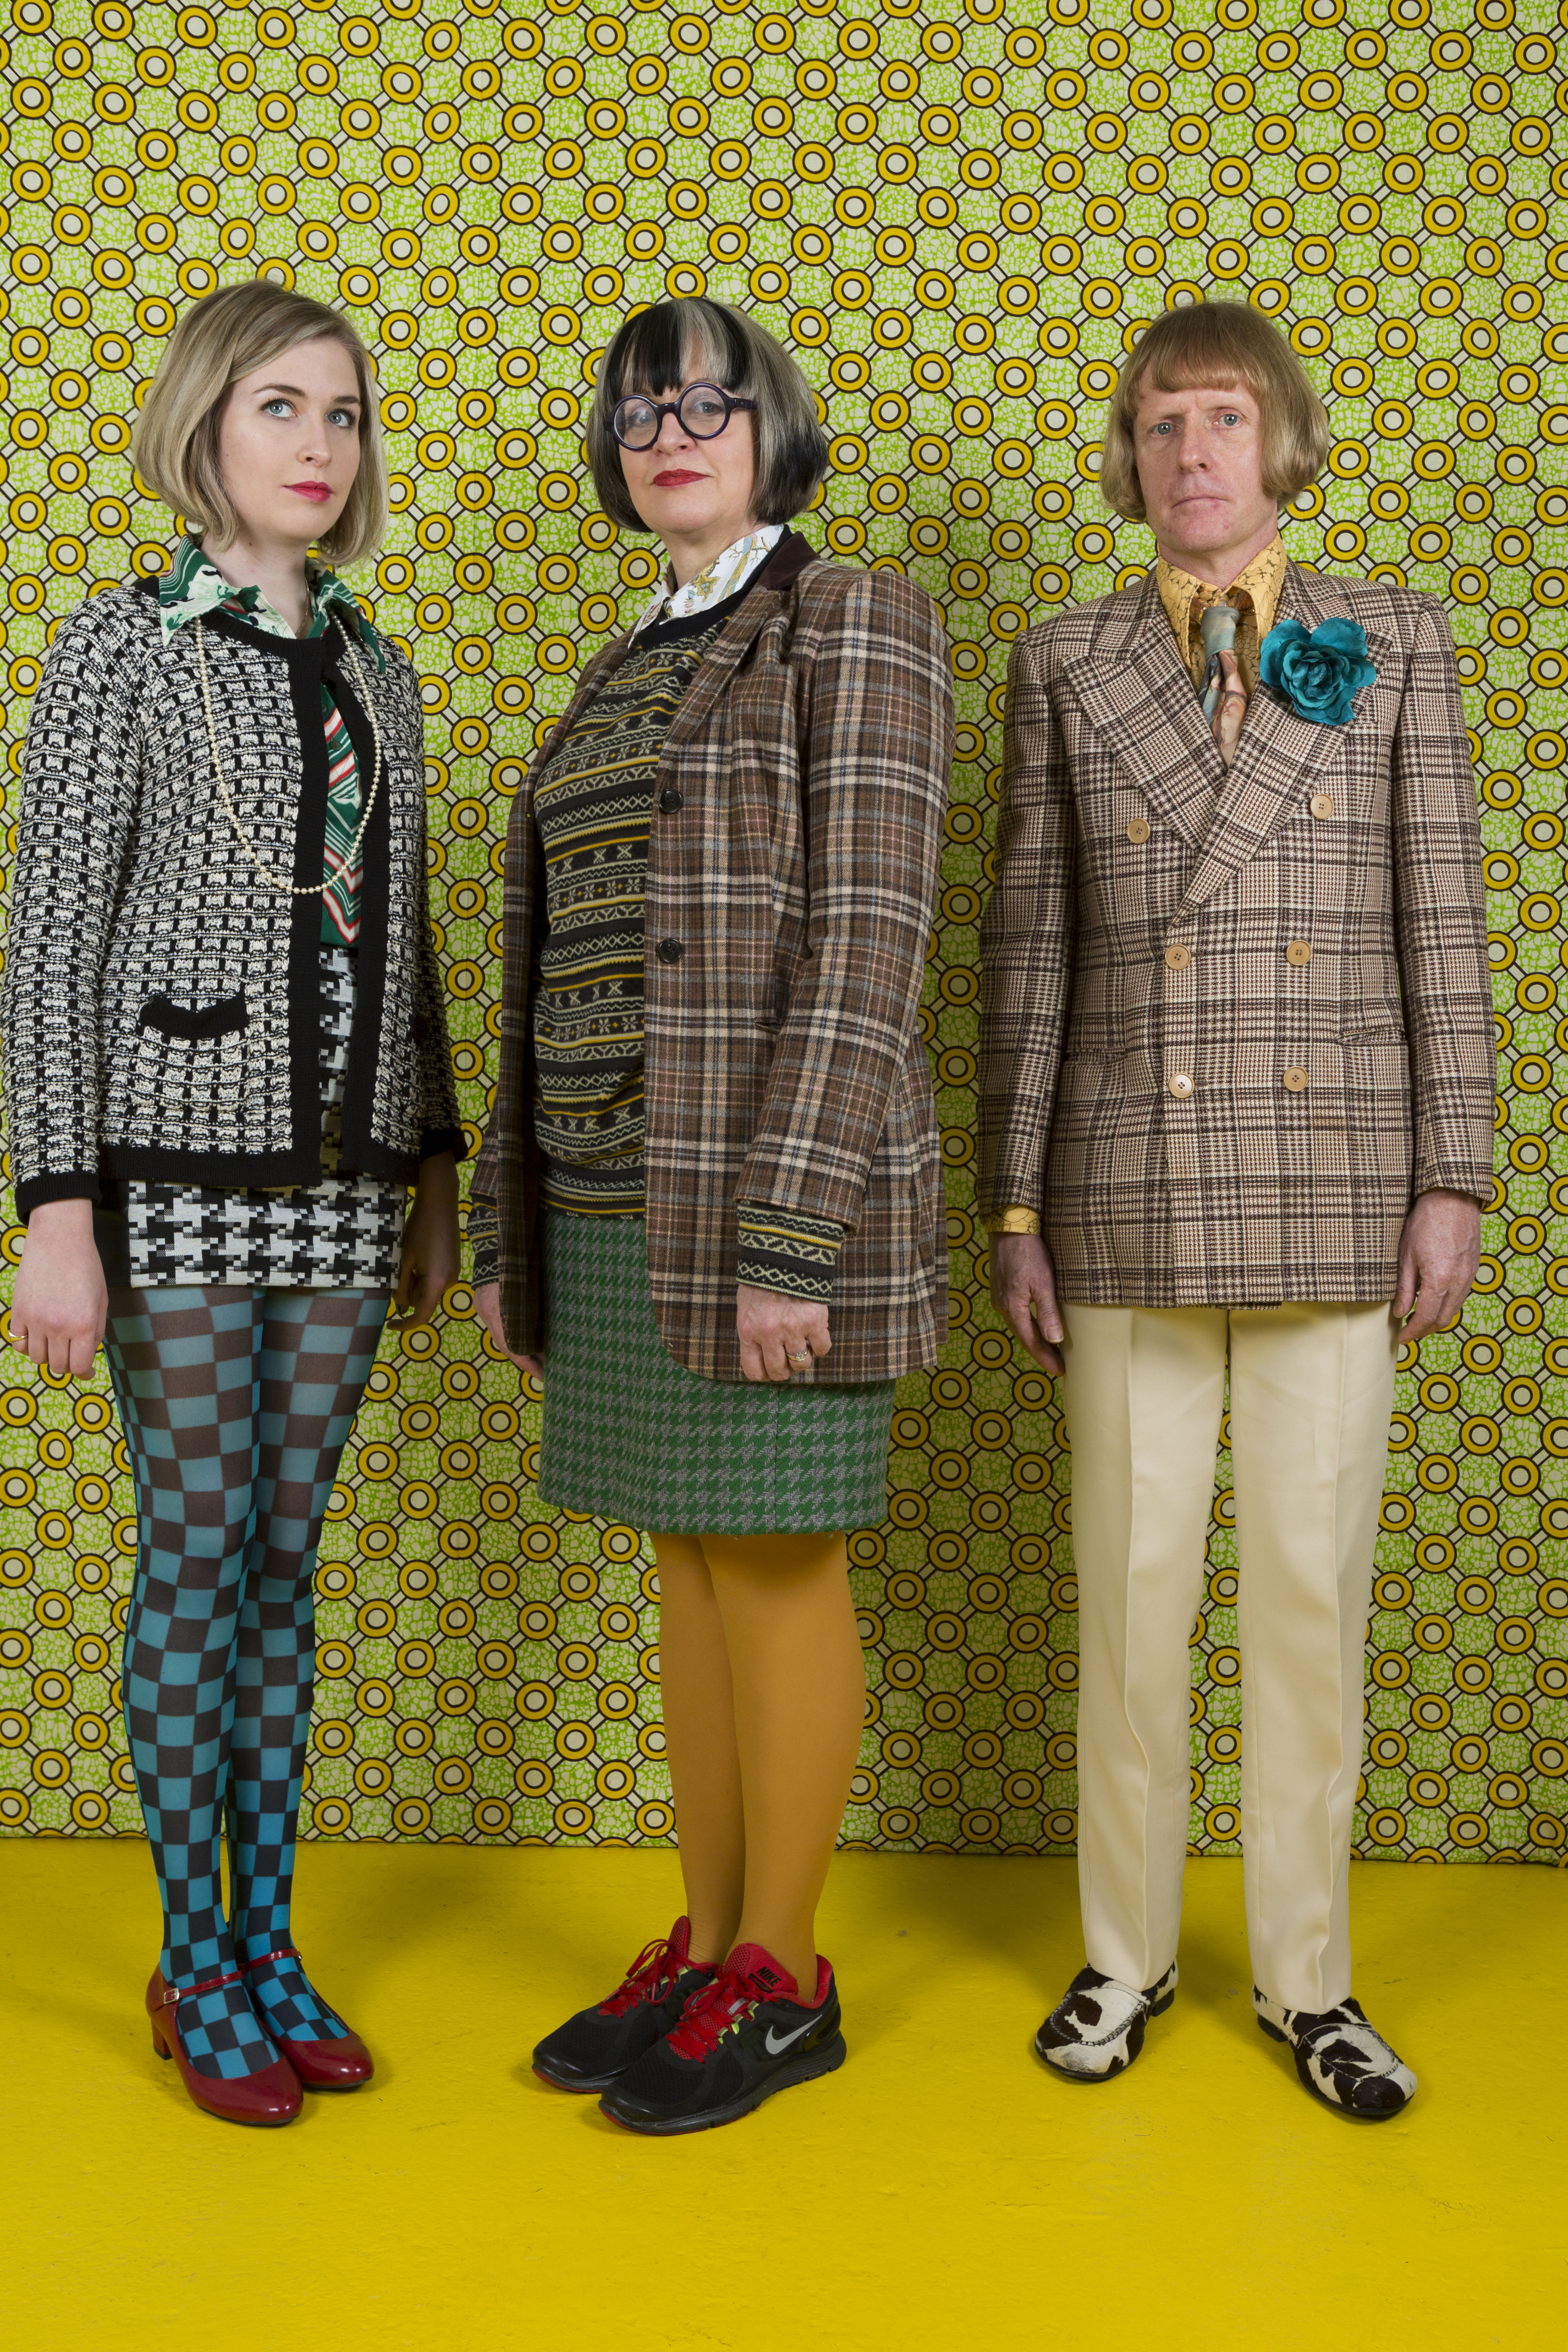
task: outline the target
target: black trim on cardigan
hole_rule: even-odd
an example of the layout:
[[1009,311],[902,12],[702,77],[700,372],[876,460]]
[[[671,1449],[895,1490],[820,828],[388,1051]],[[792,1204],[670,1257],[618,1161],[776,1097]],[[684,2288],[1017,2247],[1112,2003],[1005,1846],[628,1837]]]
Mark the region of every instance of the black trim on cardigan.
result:
[[161,992],[148,998],[141,1009],[141,1026],[188,1040],[211,1039],[243,1031],[248,1026],[249,1015],[247,997],[241,992],[200,1007],[180,1007]]
[[42,1176],[16,1187],[16,1201],[18,1216],[25,1224],[35,1209],[54,1201],[74,1199],[88,1199],[97,1209],[101,1200],[100,1179],[97,1172],[72,1170]]
[[[390,890],[389,869],[390,839],[384,779],[363,836],[355,1003],[342,1115],[343,1171],[410,1181],[407,1156],[391,1153],[374,1142],[371,1131],[384,995],[386,940]],[[335,659],[324,663],[321,679],[335,699],[355,752],[363,793],[369,793],[375,770],[374,737],[343,667]]]

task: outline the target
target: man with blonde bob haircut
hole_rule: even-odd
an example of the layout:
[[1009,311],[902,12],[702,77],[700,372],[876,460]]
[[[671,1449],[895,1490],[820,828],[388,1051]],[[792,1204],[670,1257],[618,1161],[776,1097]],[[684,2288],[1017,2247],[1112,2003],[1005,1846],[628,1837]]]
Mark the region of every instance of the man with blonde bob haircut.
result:
[[1206,303],[1161,317],[1131,352],[1110,404],[1100,485],[1110,507],[1152,530],[1157,562],[1129,586],[1026,633],[1012,652],[997,884],[984,919],[981,1205],[991,1237],[993,1301],[1037,1363],[1065,1380],[1080,1605],[1079,1876],[1088,1962],[1036,2037],[1039,2056],[1068,2080],[1106,2082],[1138,2058],[1148,2021],[1173,2003],[1189,1811],[1190,1629],[1201,1605],[1216,1444],[1230,1445],[1239,1559],[1240,1821],[1256,2015],[1316,2097],[1359,2119],[1387,2119],[1408,2105],[1416,2080],[1352,2000],[1347,1869],[1361,1760],[1366,1624],[1398,1349],[1457,1320],[1478,1267],[1479,1205],[1490,1198],[1494,1071],[1477,806],[1451,637],[1439,604],[1394,583],[1321,575],[1286,557],[1279,511],[1317,476],[1330,444],[1325,409],[1282,336],[1247,306]]

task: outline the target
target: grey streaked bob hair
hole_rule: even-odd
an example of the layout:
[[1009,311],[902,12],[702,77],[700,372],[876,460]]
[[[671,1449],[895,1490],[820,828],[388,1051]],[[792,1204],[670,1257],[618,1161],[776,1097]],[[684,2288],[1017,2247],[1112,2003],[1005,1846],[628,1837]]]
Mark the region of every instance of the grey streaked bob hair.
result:
[[1134,428],[1139,403],[1147,386],[1164,392],[1210,384],[1228,388],[1242,383],[1258,402],[1262,415],[1262,487],[1282,505],[1314,480],[1326,460],[1331,428],[1325,406],[1283,334],[1247,303],[1204,302],[1165,312],[1150,326],[1122,367],[1106,420],[1100,487],[1109,508],[1130,520],[1147,520],[1135,457]]
[[376,379],[371,357],[345,314],[265,278],[217,290],[195,302],[178,320],[146,397],[134,432],[133,461],[147,488],[197,535],[211,534],[220,548],[233,541],[240,523],[223,484],[218,460],[218,434],[226,396],[232,384],[302,342],[331,337],[342,344],[353,362],[361,402],[359,468],[342,513],[318,543],[332,564],[350,564],[378,549],[388,516],[388,493]]
[[743,311],[705,298],[669,299],[633,314],[620,327],[601,361],[586,432],[586,450],[603,511],[624,530],[648,530],[629,496],[611,420],[616,403],[629,389],[657,396],[681,385],[695,366],[711,372],[711,380],[725,391],[755,400],[756,488],[753,510],[760,522],[784,523],[808,505],[828,467],[827,447],[812,387],[784,347]]

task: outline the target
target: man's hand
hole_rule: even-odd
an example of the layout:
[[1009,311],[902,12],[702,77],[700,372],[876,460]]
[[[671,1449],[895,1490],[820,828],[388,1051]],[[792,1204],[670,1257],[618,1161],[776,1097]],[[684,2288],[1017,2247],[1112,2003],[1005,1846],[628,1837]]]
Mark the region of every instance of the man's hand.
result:
[[515,1353],[508,1345],[501,1318],[500,1282],[491,1282],[476,1288],[474,1295],[475,1308],[497,1351],[537,1381],[543,1379],[543,1365],[540,1359],[532,1355]]
[[1434,1329],[1447,1328],[1458,1320],[1478,1272],[1479,1254],[1480,1208],[1473,1198],[1449,1191],[1430,1191],[1418,1197],[1406,1218],[1399,1244],[1397,1286],[1392,1311],[1406,1341],[1415,1342]]
[[57,1374],[89,1380],[105,1328],[108,1306],[107,1286],[93,1234],[92,1203],[85,1199],[67,1199],[41,1204],[31,1213],[9,1318],[9,1341],[37,1365]]
[[784,1382],[809,1368],[813,1359],[826,1355],[831,1348],[827,1307],[803,1302],[760,1286],[742,1283],[737,1286],[737,1324],[743,1375],[747,1381]]
[[1057,1302],[1053,1265],[1045,1240],[1034,1234],[997,1234],[990,1236],[991,1299],[1029,1356],[1053,1379],[1063,1371],[1062,1348],[1066,1335]]
[[455,1156],[449,1152],[432,1156],[420,1163],[414,1202],[405,1223],[399,1277],[395,1297],[393,1320],[402,1328],[429,1324],[447,1288],[457,1279],[460,1265],[458,1223],[458,1188]]

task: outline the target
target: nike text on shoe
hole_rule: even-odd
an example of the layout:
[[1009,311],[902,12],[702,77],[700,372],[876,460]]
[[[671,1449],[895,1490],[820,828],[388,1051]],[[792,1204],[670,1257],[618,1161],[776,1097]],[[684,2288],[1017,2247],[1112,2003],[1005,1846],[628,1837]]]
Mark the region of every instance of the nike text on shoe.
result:
[[1142,2051],[1148,2020],[1169,2009],[1174,1999],[1178,1970],[1174,1963],[1152,1987],[1139,1991],[1087,1966],[1076,1977],[1064,1998],[1041,2026],[1035,2039],[1036,2053],[1057,2073],[1077,2083],[1101,2083],[1131,2067]]
[[847,2056],[835,1981],[828,1962],[819,1958],[815,2000],[803,2003],[795,1981],[763,1948],[746,1944],[731,1954],[716,1981],[694,1994],[676,2027],[615,2082],[600,2102],[603,2112],[630,2130],[661,2137],[701,2130],[740,2119],[778,2091],[836,2070]]
[[1352,1998],[1321,2013],[1289,2009],[1269,1999],[1255,1987],[1252,1999],[1258,2023],[1265,2035],[1291,2048],[1300,2082],[1313,2095],[1338,2111],[1360,2120],[1385,2121],[1403,2112],[1415,2094],[1417,2078],[1370,2024],[1359,2004]]
[[558,2087],[576,2093],[601,2093],[677,2022],[689,2000],[714,1979],[717,1970],[712,1963],[692,1964],[689,1958],[689,1922],[682,1916],[666,1938],[648,1944],[635,1959],[618,1989],[599,2005],[579,2011],[536,2046],[531,2058],[534,2073]]

